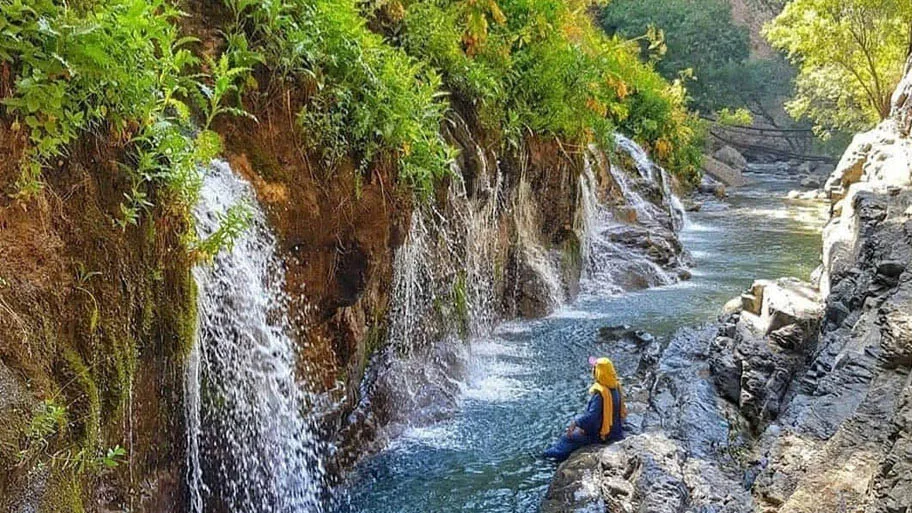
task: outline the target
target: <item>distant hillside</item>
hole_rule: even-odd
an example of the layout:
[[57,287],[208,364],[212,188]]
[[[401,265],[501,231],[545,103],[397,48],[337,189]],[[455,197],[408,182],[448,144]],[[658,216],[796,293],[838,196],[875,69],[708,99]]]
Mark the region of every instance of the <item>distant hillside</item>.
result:
[[751,58],[772,58],[776,53],[761,34],[762,27],[767,22],[774,18],[783,2],[776,0],[726,0],[731,6],[732,18],[735,23],[749,29]]

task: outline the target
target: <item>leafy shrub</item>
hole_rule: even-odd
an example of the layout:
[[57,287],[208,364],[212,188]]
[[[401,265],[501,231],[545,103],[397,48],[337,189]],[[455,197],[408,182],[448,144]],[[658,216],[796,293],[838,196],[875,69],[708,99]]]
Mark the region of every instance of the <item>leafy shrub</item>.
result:
[[507,139],[515,143],[526,132],[551,135],[579,144],[595,143],[610,144],[611,134],[618,127],[654,149],[660,161],[682,174],[694,173],[699,160],[683,156],[694,142],[693,120],[687,115],[681,85],[669,84],[647,65],[638,60],[637,47],[624,40],[607,37],[591,23],[588,12],[591,1],[524,0],[478,1],[448,0],[415,0],[406,4],[401,26],[390,30],[410,54],[438,69],[450,90],[475,104],[481,120],[490,128],[502,130]]
[[717,114],[717,119],[720,124],[727,126],[750,126],[753,121],[753,117],[748,109],[741,108],[737,109],[723,108]]
[[247,0],[225,0],[236,14],[242,29],[252,37],[256,47],[265,57],[265,62],[277,72],[307,77],[315,83],[317,93],[298,115],[299,123],[312,148],[326,148],[328,161],[333,161],[345,154],[360,155],[361,164],[366,165],[385,152],[392,152],[398,160],[400,178],[423,194],[430,193],[435,179],[447,174],[454,151],[441,138],[439,130],[447,105],[443,100],[439,75],[398,49],[387,44],[381,36],[370,31],[353,0],[287,0],[283,2],[254,2]]
[[[81,2],[76,7],[50,0],[9,0],[0,6],[0,59],[12,65],[15,77],[14,95],[3,100],[7,110],[24,124],[31,144],[22,165],[18,195],[27,197],[40,191],[42,170],[56,160],[64,158],[68,145],[86,132],[109,136],[113,143],[128,145],[127,162],[120,163],[133,182],[117,222],[123,226],[136,223],[143,211],[151,208],[153,195],[168,205],[186,209],[195,202],[200,183],[199,164],[208,161],[220,150],[219,138],[207,129],[215,115],[237,112],[220,105],[236,74],[223,59],[213,64],[216,73],[214,90],[201,84],[206,77],[191,72],[199,61],[187,47],[194,40],[180,37],[175,22],[181,13],[165,0],[112,0],[105,2]],[[202,99],[197,106],[204,113],[206,130],[197,132],[192,124],[190,99]]]
[[[588,14],[589,0],[424,0],[356,3],[352,0],[291,0],[263,3],[250,0],[225,0],[234,13],[240,28],[275,73],[308,79],[314,91],[297,118],[310,150],[320,149],[325,162],[330,165],[344,156],[355,156],[363,165],[388,152],[396,156],[401,179],[426,194],[436,178],[447,174],[453,151],[440,139],[439,130],[448,106],[442,97],[445,89],[461,101],[474,106],[483,125],[503,133],[507,141],[517,144],[526,132],[556,136],[577,144],[596,142],[609,145],[611,131],[622,125],[642,142],[660,149],[659,159],[692,173],[697,163],[683,156],[695,136],[678,86],[670,84],[637,59],[636,47],[622,40],[606,37],[593,26]],[[368,29],[367,20],[387,38]],[[641,119],[634,111],[652,117]]]

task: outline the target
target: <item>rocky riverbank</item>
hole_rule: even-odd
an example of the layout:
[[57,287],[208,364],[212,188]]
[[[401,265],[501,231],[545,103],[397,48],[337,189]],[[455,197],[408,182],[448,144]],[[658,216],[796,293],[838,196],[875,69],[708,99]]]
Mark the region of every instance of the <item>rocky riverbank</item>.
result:
[[641,362],[636,376],[627,377],[631,435],[621,443],[581,451],[559,467],[541,511],[727,511],[801,512],[836,511],[905,512],[912,504],[912,278],[912,140],[908,137],[912,115],[912,73],[908,73],[894,96],[894,116],[873,131],[857,136],[824,188],[832,204],[831,219],[823,234],[823,263],[810,284],[790,279],[755,283],[713,327],[680,330],[665,346],[653,341],[637,350]]

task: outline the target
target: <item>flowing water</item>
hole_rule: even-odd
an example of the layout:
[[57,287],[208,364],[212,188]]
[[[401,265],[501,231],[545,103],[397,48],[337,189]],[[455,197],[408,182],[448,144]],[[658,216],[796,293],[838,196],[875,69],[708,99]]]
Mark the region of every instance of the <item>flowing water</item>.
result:
[[192,512],[229,511],[236,513],[315,513],[321,511],[322,469],[319,457],[323,449],[314,434],[313,424],[307,417],[309,398],[301,391],[307,388],[296,376],[296,356],[284,309],[283,270],[277,257],[274,238],[248,184],[237,177],[225,162],[214,162],[205,172],[200,201],[194,213],[201,238],[216,232],[230,206],[246,203],[252,214],[250,226],[239,236],[230,250],[221,251],[211,264],[198,266],[193,272],[198,286],[199,329],[197,341],[190,356],[185,385],[188,431],[188,486]]
[[[723,304],[756,279],[791,275],[807,279],[817,263],[825,211],[821,205],[785,201],[786,192],[798,186],[798,180],[787,173],[776,175],[771,167],[762,173],[747,173],[753,184],[733,191],[726,202],[708,199],[700,212],[690,214],[680,237],[694,259],[693,280],[635,292],[617,293],[617,288],[600,272],[588,272],[580,298],[543,320],[511,322],[500,326],[490,334],[475,337],[470,344],[468,375],[458,394],[458,410],[452,418],[423,427],[409,428],[381,453],[364,461],[350,478],[347,502],[340,509],[347,513],[535,512],[543,497],[556,466],[538,457],[585,404],[589,375],[587,356],[595,354],[615,355],[621,375],[634,372],[616,347],[599,343],[597,333],[601,326],[623,324],[647,330],[660,337],[668,337],[679,327],[715,320]],[[610,227],[613,220],[593,204],[588,206],[590,214],[577,222],[596,235]],[[590,261],[598,265],[598,253],[607,247],[596,242],[587,244]],[[637,169],[651,180],[664,180],[655,169]]]

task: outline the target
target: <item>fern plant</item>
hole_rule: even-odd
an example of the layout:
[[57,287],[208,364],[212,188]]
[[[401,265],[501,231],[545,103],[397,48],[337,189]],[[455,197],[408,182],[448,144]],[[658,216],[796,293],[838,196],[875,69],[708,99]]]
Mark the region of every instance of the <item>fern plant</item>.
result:
[[[23,161],[16,196],[26,199],[41,191],[41,172],[53,162],[66,158],[67,147],[78,137],[89,132],[126,142],[125,160],[120,167],[130,178],[131,186],[125,195],[116,223],[122,227],[137,223],[144,212],[155,206],[152,198],[183,211],[195,202],[200,184],[199,166],[214,157],[221,150],[218,136],[209,130],[216,116],[243,114],[243,110],[227,106],[228,95],[236,89],[235,81],[246,69],[231,65],[228,55],[210,62],[211,76],[197,72],[200,62],[189,47],[197,40],[180,36],[176,21],[183,14],[167,0],[118,0],[82,3],[78,8],[49,0],[11,0],[0,5],[0,59],[10,64],[16,75],[14,95],[2,102],[29,132],[30,147]],[[201,91],[206,98],[198,105],[203,113],[203,131],[195,130],[190,100],[199,97]]]

